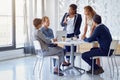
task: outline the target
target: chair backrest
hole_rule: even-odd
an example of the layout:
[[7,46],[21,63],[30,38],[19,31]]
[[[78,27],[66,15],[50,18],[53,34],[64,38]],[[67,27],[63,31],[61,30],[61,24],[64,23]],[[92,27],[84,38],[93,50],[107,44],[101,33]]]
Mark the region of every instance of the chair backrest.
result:
[[37,40],[33,41],[33,42],[35,50],[41,50],[41,46],[38,40]]
[[36,54],[42,55],[42,49],[39,41],[38,40],[34,40],[33,43],[35,50]]
[[114,49],[114,51],[117,47],[119,42],[119,40],[114,40],[111,42],[110,49]]
[[61,41],[62,40],[62,36],[67,36],[67,32],[65,31],[56,31],[56,36],[58,41]]
[[[109,55],[112,53],[115,54],[119,41],[120,40],[112,40],[111,45],[110,43],[110,48],[108,56]],[[111,51],[112,51],[112,52],[111,53]]]

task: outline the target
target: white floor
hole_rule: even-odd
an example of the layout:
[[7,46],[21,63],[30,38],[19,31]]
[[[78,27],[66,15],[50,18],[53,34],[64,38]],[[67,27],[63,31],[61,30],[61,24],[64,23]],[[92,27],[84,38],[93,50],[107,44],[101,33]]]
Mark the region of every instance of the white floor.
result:
[[[109,70],[108,65],[105,58],[103,59],[102,60],[103,67],[105,71],[103,74],[94,76],[92,78],[92,75],[88,74],[79,75],[78,73],[70,71],[71,72],[67,72],[66,71],[65,76],[61,77],[53,74],[50,72],[49,61],[50,63],[49,59],[50,60],[49,58],[45,59],[44,62],[41,75],[39,79],[39,76],[38,71],[35,71],[35,75],[33,75],[33,69],[34,63],[36,59],[36,57],[34,56],[30,56],[32,57],[28,57],[16,59],[13,60],[3,61],[0,62],[0,80],[117,80],[117,76],[118,78],[118,80],[120,80],[120,76],[118,77],[116,73],[116,69],[115,68],[114,78],[112,78],[111,79]],[[81,67],[87,70],[89,69],[89,66],[83,61],[81,61],[81,65],[82,65]],[[76,66],[80,66],[80,57],[76,57],[75,64]],[[119,74],[120,72],[120,56],[115,57],[117,58],[117,63],[119,67]]]

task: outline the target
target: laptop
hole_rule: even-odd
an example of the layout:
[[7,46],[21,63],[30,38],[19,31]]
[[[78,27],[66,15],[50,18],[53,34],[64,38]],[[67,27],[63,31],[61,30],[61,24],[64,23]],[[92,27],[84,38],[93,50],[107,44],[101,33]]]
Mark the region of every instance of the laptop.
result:
[[67,32],[65,31],[56,31],[56,37],[58,41],[61,41],[63,36],[67,37],[65,36],[67,36]]

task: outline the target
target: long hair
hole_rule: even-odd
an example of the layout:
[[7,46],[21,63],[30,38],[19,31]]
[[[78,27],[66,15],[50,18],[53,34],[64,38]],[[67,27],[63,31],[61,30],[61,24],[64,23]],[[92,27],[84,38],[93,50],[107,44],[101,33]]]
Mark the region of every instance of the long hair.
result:
[[89,6],[85,6],[84,9],[84,10],[88,11],[89,15],[88,16],[89,18],[93,18],[93,17],[96,13],[92,7],[88,5]]

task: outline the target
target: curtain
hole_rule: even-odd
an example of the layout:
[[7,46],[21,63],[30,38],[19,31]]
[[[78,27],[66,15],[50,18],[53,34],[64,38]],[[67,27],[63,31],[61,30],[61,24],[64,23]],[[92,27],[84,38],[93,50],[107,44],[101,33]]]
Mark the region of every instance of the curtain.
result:
[[25,38],[24,42],[25,40],[24,45],[24,53],[27,54],[35,54],[34,45],[33,47],[34,34],[33,35],[34,31],[33,22],[34,14],[33,7],[34,9],[33,4],[33,0],[25,0],[24,5],[24,38]]
[[34,29],[33,23],[33,19],[37,17],[40,17],[41,19],[41,17],[46,15],[46,8],[47,4],[46,6],[46,0],[24,0],[24,38],[25,38],[24,42],[25,40],[24,45],[24,53],[27,54],[35,54],[35,52],[33,44],[33,40],[35,40],[34,35],[35,27]]

